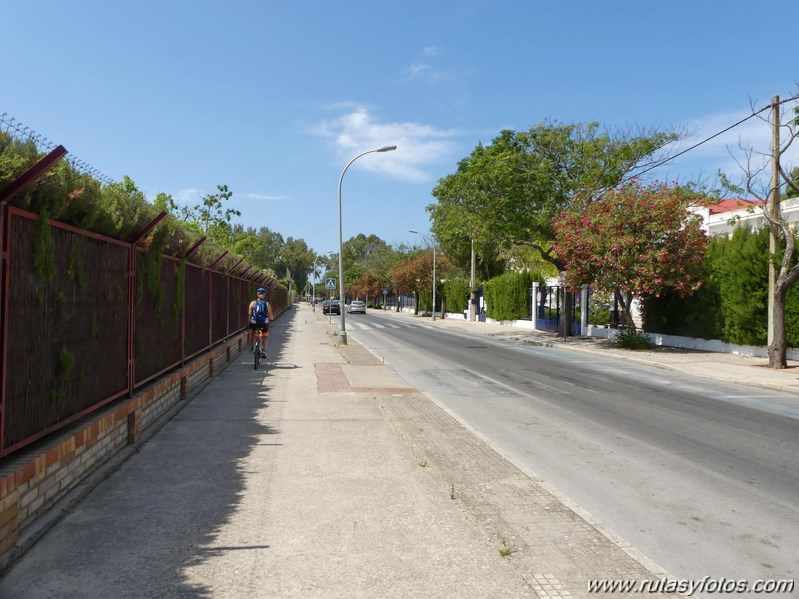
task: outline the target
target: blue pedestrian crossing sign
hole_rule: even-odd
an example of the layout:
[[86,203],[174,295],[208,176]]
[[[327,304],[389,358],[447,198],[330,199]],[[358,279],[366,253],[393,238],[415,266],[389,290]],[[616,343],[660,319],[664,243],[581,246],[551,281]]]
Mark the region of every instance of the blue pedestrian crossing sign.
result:
[[326,278],[325,283],[326,290],[327,289],[331,289],[331,290],[336,288],[336,279],[334,278]]

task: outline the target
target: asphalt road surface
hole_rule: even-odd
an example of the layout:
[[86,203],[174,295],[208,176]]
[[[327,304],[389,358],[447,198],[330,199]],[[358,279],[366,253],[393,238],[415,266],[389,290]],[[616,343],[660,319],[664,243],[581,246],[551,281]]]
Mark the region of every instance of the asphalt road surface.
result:
[[372,313],[348,317],[348,331],[353,338],[385,360],[410,385],[427,392],[481,434],[506,456],[547,481],[679,579],[793,579],[799,579],[799,419],[779,409],[779,392],[733,385],[600,356],[497,340],[443,330]]

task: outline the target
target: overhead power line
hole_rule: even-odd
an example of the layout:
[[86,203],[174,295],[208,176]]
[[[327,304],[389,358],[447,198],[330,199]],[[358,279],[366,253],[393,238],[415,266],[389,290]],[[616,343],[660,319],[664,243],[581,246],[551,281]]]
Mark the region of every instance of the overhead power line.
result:
[[[772,108],[771,103],[756,111],[735,123],[697,143],[681,151],[676,154],[656,163],[645,169],[637,173],[636,176],[639,176],[649,171],[659,167],[675,159],[725,133],[762,113]],[[799,99],[799,94],[790,98],[780,100],[779,105]]]

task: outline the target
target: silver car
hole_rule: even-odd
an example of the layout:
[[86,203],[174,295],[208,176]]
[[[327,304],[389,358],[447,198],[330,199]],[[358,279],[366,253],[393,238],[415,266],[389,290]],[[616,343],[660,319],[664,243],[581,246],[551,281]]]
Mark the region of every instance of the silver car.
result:
[[347,309],[348,313],[357,313],[366,314],[366,310],[365,303],[360,300],[353,300],[349,305]]

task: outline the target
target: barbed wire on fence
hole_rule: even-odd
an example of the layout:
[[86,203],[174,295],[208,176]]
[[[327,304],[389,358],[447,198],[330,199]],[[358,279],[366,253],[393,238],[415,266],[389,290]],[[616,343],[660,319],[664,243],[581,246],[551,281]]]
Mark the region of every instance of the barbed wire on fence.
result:
[[[9,135],[13,138],[19,141],[28,141],[34,144],[37,150],[43,153],[48,153],[55,149],[57,145],[45,136],[38,133],[13,117],[4,112],[0,116],[0,131]],[[71,154],[67,154],[65,159],[75,170],[89,175],[101,183],[107,185],[115,183],[115,180],[109,177],[94,167],[75,156]]]

